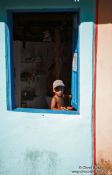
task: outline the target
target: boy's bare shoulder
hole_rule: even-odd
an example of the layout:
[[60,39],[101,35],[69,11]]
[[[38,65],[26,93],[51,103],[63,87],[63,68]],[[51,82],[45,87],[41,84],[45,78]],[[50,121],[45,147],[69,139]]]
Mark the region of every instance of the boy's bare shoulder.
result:
[[56,100],[58,99],[54,96],[53,96],[51,101],[54,102],[58,101]]

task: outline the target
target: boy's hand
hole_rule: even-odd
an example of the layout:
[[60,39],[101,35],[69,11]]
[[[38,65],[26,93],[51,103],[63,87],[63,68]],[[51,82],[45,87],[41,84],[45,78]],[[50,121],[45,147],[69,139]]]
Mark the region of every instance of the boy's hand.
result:
[[73,110],[74,109],[73,106],[68,106],[66,107],[62,107],[59,109],[64,110]]
[[67,110],[67,108],[65,107],[61,107],[61,110]]
[[72,95],[70,93],[69,98],[72,98]]
[[75,109],[71,106],[68,106],[67,109],[68,110],[72,110]]

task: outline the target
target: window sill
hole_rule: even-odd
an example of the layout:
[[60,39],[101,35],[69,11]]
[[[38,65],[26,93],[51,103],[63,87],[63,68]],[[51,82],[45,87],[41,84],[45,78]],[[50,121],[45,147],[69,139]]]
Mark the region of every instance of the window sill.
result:
[[23,112],[34,113],[49,114],[54,114],[69,115],[78,115],[79,113],[79,111],[71,111],[61,110],[57,110],[43,109],[28,108],[16,108],[12,110],[15,112]]

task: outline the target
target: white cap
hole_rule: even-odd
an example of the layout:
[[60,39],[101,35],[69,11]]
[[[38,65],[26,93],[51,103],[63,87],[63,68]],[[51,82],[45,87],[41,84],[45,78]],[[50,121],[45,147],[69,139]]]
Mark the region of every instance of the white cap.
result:
[[56,87],[60,86],[64,86],[63,87],[65,86],[62,80],[55,80],[53,83],[53,91]]

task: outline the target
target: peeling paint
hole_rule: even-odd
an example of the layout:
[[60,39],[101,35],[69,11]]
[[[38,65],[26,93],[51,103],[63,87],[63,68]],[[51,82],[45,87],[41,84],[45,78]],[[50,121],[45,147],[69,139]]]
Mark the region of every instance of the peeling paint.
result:
[[2,160],[0,160],[0,175],[8,175],[8,171],[5,166]]
[[96,175],[112,175],[112,161],[103,159],[104,158],[100,158],[99,162],[98,160],[95,170],[96,168]]
[[58,158],[57,154],[54,152],[48,151],[44,150],[46,151],[32,150],[34,151],[28,151],[25,153],[24,164],[25,169],[23,170],[25,171],[24,174],[27,175],[38,175],[36,174],[43,175],[47,174],[52,175],[56,175],[56,170]]

